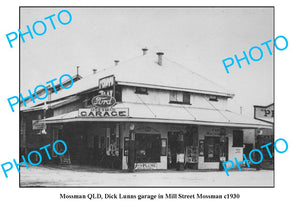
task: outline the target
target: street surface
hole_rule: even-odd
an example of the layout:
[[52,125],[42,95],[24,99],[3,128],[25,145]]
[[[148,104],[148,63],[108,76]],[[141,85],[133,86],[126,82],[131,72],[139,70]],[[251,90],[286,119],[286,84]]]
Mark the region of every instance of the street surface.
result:
[[264,186],[273,187],[273,170],[263,170],[257,171],[253,170],[243,171],[229,171],[229,175],[228,177],[224,171],[210,171],[188,170],[182,172],[173,170],[161,171],[140,171],[133,173],[129,173],[126,171],[121,171],[101,169],[94,167],[77,166],[61,167],[38,166],[36,167],[32,166],[28,169],[25,167],[21,166],[20,181],[20,186],[23,187],[85,187],[110,187],[115,186],[119,187],[134,186],[152,186],[179,187],[183,186],[192,187],[228,187],[243,186],[262,187]]

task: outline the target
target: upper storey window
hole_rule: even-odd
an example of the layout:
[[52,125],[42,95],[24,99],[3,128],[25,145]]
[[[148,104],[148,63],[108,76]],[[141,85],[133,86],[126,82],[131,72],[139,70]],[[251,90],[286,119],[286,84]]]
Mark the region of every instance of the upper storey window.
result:
[[170,103],[185,104],[190,104],[190,94],[186,92],[175,91],[171,91],[170,94]]
[[148,95],[148,89],[144,87],[136,87],[135,93],[138,94],[144,94]]
[[209,101],[213,101],[217,102],[218,101],[218,97],[214,95],[210,95],[209,97]]

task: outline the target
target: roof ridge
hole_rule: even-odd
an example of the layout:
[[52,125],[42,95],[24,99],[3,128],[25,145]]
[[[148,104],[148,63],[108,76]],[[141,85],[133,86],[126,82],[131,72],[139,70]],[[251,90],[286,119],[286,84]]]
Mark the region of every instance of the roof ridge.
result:
[[[106,68],[100,69],[102,70],[97,70],[95,74],[93,73],[91,73],[85,76],[85,78],[92,76],[96,74],[97,74],[102,71],[102,72],[105,71],[110,71],[108,70],[112,69],[116,67],[116,65],[111,65],[113,66],[110,66]],[[144,55],[140,55],[133,57],[129,59],[122,61],[119,62],[117,66],[119,66],[125,63],[127,63],[138,58],[143,56]]]

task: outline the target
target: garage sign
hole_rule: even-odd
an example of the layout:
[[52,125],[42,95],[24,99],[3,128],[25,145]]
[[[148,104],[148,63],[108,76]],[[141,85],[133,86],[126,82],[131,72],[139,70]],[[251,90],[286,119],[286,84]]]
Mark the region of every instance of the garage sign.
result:
[[91,102],[94,108],[95,107],[100,107],[105,108],[114,106],[116,103],[116,102],[115,98],[107,95],[98,95],[94,97],[93,97],[91,101]]
[[104,118],[117,117],[128,117],[129,115],[129,108],[108,108],[104,109],[98,108],[96,110],[93,108],[87,108],[85,109],[79,109],[78,116],[81,117],[100,117]]

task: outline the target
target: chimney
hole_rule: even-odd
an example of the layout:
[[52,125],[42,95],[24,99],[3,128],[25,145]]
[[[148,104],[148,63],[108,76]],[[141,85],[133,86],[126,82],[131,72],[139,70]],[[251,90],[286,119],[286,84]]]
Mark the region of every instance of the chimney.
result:
[[98,69],[93,69],[93,74],[96,74],[97,70]]
[[162,52],[158,52],[156,53],[158,56],[158,62],[157,62],[161,67],[162,65],[162,56],[165,54]]
[[143,55],[147,55],[146,54],[148,50],[147,48],[142,48],[143,54]]
[[115,66],[117,66],[119,62],[119,60],[114,60],[115,64]]

